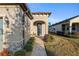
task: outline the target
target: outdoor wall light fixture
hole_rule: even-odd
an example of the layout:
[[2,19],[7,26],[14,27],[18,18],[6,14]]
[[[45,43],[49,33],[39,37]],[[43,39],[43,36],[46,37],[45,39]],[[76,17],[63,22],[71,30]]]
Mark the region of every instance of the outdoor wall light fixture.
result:
[[5,21],[7,25],[7,28],[9,28],[9,20],[7,16],[5,16]]

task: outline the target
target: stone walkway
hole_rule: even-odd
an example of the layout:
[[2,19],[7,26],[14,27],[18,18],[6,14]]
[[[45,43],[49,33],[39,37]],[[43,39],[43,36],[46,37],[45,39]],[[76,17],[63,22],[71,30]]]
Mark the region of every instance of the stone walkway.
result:
[[36,38],[35,42],[32,53],[32,56],[46,56],[47,55],[45,50],[44,43],[42,40],[42,39],[36,37],[35,40]]

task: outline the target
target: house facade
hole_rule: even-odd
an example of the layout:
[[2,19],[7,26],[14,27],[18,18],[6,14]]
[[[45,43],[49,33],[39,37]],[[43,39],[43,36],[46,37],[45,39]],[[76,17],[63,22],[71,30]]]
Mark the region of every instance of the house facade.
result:
[[31,13],[27,5],[28,4],[20,3],[3,3],[1,4],[0,2],[0,56],[6,48],[7,51],[14,51],[14,52],[23,48],[24,45],[26,44],[30,37],[37,36],[42,36],[42,37],[46,34],[48,34],[48,17],[49,17],[51,13],[49,12],[35,12]]
[[30,32],[31,36],[37,36],[42,37],[46,35],[47,33],[48,35],[48,17],[49,17],[51,13],[49,12],[34,12],[32,13],[33,17],[33,20],[30,20]]
[[52,32],[57,33],[70,34],[79,34],[79,15],[72,17],[63,21],[59,22],[55,24],[53,24],[49,27],[49,31]]
[[30,37],[29,30],[31,29],[28,27],[29,23],[28,21],[32,19],[33,19],[33,18],[26,4],[21,4],[23,3],[20,4],[16,3],[18,4],[14,3],[10,4],[9,2],[9,4],[6,3],[0,4],[0,52],[1,54],[3,50],[6,49],[10,51],[15,51],[21,49],[26,42],[27,42]]

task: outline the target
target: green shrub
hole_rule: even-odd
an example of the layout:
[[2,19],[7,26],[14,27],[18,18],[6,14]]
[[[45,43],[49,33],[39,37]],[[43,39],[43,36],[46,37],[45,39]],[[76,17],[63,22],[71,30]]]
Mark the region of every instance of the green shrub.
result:
[[30,38],[27,43],[28,44],[33,44],[34,40],[34,38]]
[[[36,38],[32,37],[31,37],[25,45],[23,49],[15,52],[14,55],[15,56],[25,56],[27,52],[28,52],[32,51],[34,42],[34,39]],[[13,54],[12,52],[11,54]]]
[[31,41],[35,41],[33,40],[36,38],[32,37],[30,39]]
[[26,44],[24,47],[25,50],[28,51],[32,51],[32,44]]
[[26,51],[32,51],[33,47],[34,39],[36,38],[32,37],[31,37],[25,45],[24,48]]
[[26,52],[25,50],[18,50],[20,51],[16,51],[14,54],[14,56],[25,56]]
[[52,42],[54,38],[53,37],[52,35],[49,35],[47,41],[48,42]]

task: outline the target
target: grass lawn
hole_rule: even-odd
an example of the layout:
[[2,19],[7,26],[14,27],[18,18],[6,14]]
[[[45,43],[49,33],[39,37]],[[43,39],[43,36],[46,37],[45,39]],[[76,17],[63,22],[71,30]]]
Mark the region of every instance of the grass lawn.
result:
[[52,35],[53,39],[52,37],[51,42],[49,38],[47,41],[48,42],[45,42],[46,51],[48,56],[79,56],[79,39],[77,38],[71,38],[57,35]]

